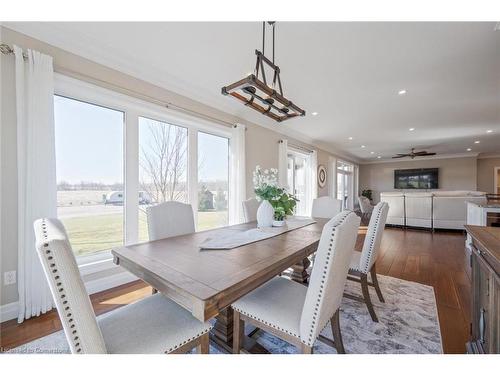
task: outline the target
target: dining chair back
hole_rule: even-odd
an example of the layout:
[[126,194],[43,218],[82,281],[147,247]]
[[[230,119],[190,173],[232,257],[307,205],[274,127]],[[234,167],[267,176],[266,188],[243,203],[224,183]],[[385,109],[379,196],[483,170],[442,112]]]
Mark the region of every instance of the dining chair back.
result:
[[389,207],[388,203],[384,202],[380,202],[374,207],[368,227],[363,246],[363,248],[361,253],[359,270],[367,275],[377,259],[379,249],[387,218]]
[[301,339],[306,341],[306,344],[312,347],[316,338],[327,323],[337,312],[341,303],[352,253],[356,242],[360,219],[353,211],[344,211],[334,217],[324,226],[318,247],[309,285],[307,292],[300,322],[300,333]]
[[151,241],[188,234],[195,232],[195,226],[192,205],[174,201],[169,201],[157,205],[148,207],[147,210],[147,215],[149,239]]
[[[357,282],[361,284],[362,298],[356,295],[344,294],[344,297],[365,303],[371,317],[374,322],[378,322],[378,318],[373,304],[370,297],[369,286],[373,286],[381,303],[385,302],[378,279],[376,269],[376,262],[387,218],[389,210],[389,203],[382,201],[375,206],[371,216],[364,242],[363,247],[361,252],[354,252],[352,258],[349,273],[349,280]],[[368,273],[371,277],[371,282],[368,281]]]
[[245,222],[249,222],[256,221],[257,219],[257,211],[259,207],[260,203],[257,199],[253,198],[252,198],[242,202],[244,218]]
[[34,224],[36,243],[36,249],[49,285],[64,331],[72,353],[86,353],[99,354],[106,353],[106,346],[95,316],[91,303],[80,274],[76,260],[63,225],[58,219],[38,219]]
[[373,211],[373,207],[368,198],[364,196],[358,196],[358,200],[360,209],[363,214],[365,214],[369,213]]
[[118,308],[101,316],[97,320],[79,271],[77,263],[66,232],[61,222],[56,219],[39,219],[34,224],[37,252],[50,287],[71,353],[89,354],[120,353],[124,354],[169,353],[185,353],[196,347],[198,353],[208,353],[210,324],[201,322],[193,317],[191,313],[159,293]]
[[342,211],[342,201],[337,199],[332,198],[328,196],[323,196],[313,200],[312,211],[311,216],[318,218],[332,218],[336,215]]

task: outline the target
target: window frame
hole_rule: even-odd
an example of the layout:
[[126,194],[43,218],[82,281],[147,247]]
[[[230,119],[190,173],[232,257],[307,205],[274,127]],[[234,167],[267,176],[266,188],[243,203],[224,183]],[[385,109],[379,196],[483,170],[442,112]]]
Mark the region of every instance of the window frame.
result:
[[[350,196],[346,205],[344,205],[344,201],[342,198],[342,209],[353,209],[355,204],[355,198],[357,189],[356,185],[357,181],[356,176],[356,164],[341,159],[337,159],[335,165],[336,185],[338,182],[338,174],[342,174],[345,181],[347,175],[351,176]],[[335,198],[338,199],[338,193],[337,186],[335,186],[336,191],[335,194]],[[344,169],[347,167],[348,169]],[[339,167],[342,166],[342,168]]]
[[[295,147],[292,145],[288,145],[287,150],[287,158],[292,155],[294,162],[294,168],[293,172],[292,177],[295,180],[296,174],[295,165],[295,158],[298,157],[304,158],[305,162],[304,168],[305,178],[304,176],[305,184],[304,200],[305,202],[305,212],[301,213],[304,216],[309,216],[309,208],[314,198],[313,195],[313,191],[311,191],[311,187],[308,181],[311,177],[312,171],[312,151],[305,150]],[[294,213],[298,215],[296,207]],[[291,183],[287,180],[289,188]],[[295,190],[291,193],[295,195]],[[293,185],[295,188],[295,182],[294,180]]]
[[[228,205],[227,209],[228,213],[228,221],[227,225],[231,225],[232,220],[231,216],[236,216],[236,213],[231,213],[230,203],[231,199],[234,199],[236,195],[234,191],[231,194],[232,180],[232,175],[231,146],[233,141],[233,148],[234,146],[234,140],[230,137],[215,133],[211,131],[201,130],[197,130],[196,135],[196,169],[198,174],[199,162],[199,154],[198,156],[199,147],[198,142],[200,133],[204,133],[204,134],[217,137],[226,138],[228,142],[228,153],[227,157],[228,173],[228,192],[227,201]],[[195,225],[196,229],[198,225],[198,193],[199,177],[197,173],[196,178],[196,205],[193,210]],[[214,228],[208,228],[211,229],[216,229]]]
[[[123,168],[125,201],[124,206],[123,240],[125,245],[138,243],[139,215],[139,204],[138,199],[127,199],[139,195],[139,117],[144,117],[186,128],[188,133],[188,165],[187,170],[188,202],[194,207],[195,223],[197,223],[198,179],[198,146],[197,141],[199,131],[229,139],[229,150],[230,156],[235,143],[233,129],[209,120],[180,112],[126,94],[58,73],[55,73],[54,85],[54,95],[60,96],[124,112],[123,155]],[[76,257],[82,276],[109,269],[113,267],[111,250],[103,250],[95,253]],[[233,165],[230,161],[229,166],[228,187],[232,188]],[[229,202],[230,196],[236,196],[234,191],[231,195],[228,191],[228,211],[230,206]],[[230,217],[237,214],[229,212]]]

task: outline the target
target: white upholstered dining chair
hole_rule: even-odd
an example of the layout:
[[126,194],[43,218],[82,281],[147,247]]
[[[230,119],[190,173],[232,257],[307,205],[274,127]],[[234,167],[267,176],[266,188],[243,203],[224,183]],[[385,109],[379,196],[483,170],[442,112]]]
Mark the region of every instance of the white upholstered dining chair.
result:
[[257,211],[259,207],[260,203],[257,199],[253,198],[252,198],[242,202],[244,218],[245,222],[249,222],[256,221],[257,219]]
[[[152,241],[188,234],[195,232],[195,227],[193,211],[191,205],[175,201],[168,201],[147,208],[147,216],[149,240]],[[158,292],[156,288],[152,288],[152,293],[154,294]]]
[[312,211],[311,216],[318,218],[328,218],[328,219],[333,217],[342,211],[342,201],[328,196],[323,196],[313,200]]
[[[355,251],[352,256],[348,279],[360,283],[362,292],[363,298],[346,294],[345,296],[365,303],[373,321],[378,322],[378,320],[370,297],[368,285],[374,287],[380,302],[385,302],[378,281],[376,273],[376,262],[386,222],[389,209],[389,205],[385,202],[380,202],[374,208],[368,227],[362,250],[361,252]],[[368,281],[368,273],[371,277],[371,282]]]
[[282,277],[274,278],[248,294],[233,304],[234,314],[233,353],[239,353],[241,348],[245,322],[267,331],[300,348],[302,353],[312,353],[313,344],[326,324],[330,321],[334,338],[334,344],[338,353],[345,353],[340,328],[339,311],[349,266],[357,236],[360,219],[357,215],[350,211],[343,211],[328,222],[323,229],[310,281],[309,287]]
[[361,213],[362,213],[362,218],[364,219],[368,219],[372,213],[374,206],[373,206],[368,198],[364,196],[358,196],[358,201]]
[[71,352],[83,354],[116,353],[175,353],[188,351],[195,347],[199,353],[209,353],[209,325],[197,320],[186,310],[160,294],[153,295],[131,304],[114,310],[97,319],[82,279],[66,232],[61,222],[56,219],[40,219],[34,222],[36,249],[49,285]]
[[148,207],[147,210],[147,215],[149,239],[151,241],[187,234],[194,233],[195,229],[193,210],[191,205],[173,201],[168,201],[157,205]]

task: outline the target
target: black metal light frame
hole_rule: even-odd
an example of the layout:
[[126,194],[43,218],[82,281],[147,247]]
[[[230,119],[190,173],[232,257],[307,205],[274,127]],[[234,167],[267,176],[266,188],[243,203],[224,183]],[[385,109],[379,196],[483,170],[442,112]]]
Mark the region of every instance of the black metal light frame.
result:
[[[273,61],[269,60],[264,54],[265,49],[265,21],[263,24],[263,53],[255,49],[256,61],[255,74],[251,74],[244,78],[230,85],[222,87],[222,95],[229,95],[242,102],[246,105],[278,122],[281,122],[299,116],[305,116],[306,112],[284,96],[280,75],[280,68],[274,64],[274,56],[275,22],[269,22],[273,27]],[[268,86],[264,66],[264,64],[271,68],[273,73],[272,87]],[[278,85],[278,91],[275,90],[276,85]],[[262,74],[262,80],[258,77]]]

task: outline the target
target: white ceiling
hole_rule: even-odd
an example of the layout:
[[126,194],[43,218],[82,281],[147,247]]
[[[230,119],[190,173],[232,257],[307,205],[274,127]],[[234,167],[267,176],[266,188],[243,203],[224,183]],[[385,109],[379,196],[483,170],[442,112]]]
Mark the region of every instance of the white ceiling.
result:
[[[253,70],[255,59],[254,49],[261,49],[261,23],[3,23],[8,27],[72,52],[200,101],[253,122],[287,128],[361,159],[376,160],[377,154],[387,159],[394,153],[407,151],[412,147],[442,154],[464,153],[469,146],[473,152],[500,152],[500,31],[494,31],[495,23],[386,23],[278,22],[276,30],[276,62],[281,67],[285,96],[307,111],[307,116],[278,124],[220,93],[221,87],[234,82]],[[407,95],[398,96],[399,89],[407,89]]]

